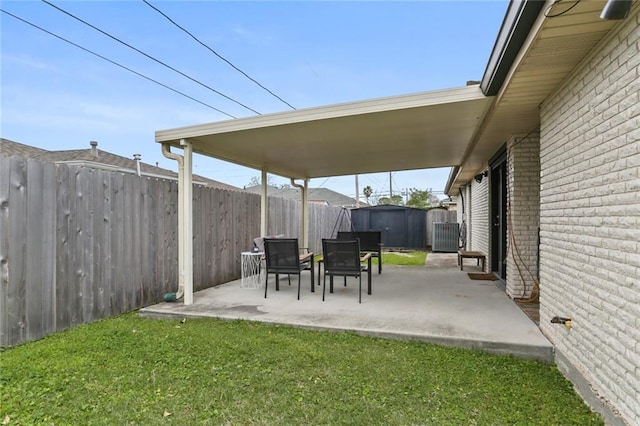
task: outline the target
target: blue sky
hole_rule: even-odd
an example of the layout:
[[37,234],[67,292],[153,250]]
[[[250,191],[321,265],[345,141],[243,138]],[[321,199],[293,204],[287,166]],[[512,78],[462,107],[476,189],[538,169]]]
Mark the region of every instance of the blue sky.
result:
[[[464,86],[468,80],[481,80],[507,7],[508,1],[338,2],[272,2],[148,1],[228,60],[297,109],[390,96]],[[120,68],[2,13],[1,18],[1,137],[49,150],[88,149],[90,140],[99,141],[99,148],[128,157],[140,152],[143,161],[176,171],[176,163],[163,157],[153,134],[158,130],[222,120],[229,117]],[[57,6],[251,108],[263,114],[291,110],[287,106],[215,56],[142,1],[50,1]],[[256,114],[170,70],[40,1],[1,1],[2,9],[238,118]],[[241,187],[261,172],[195,155],[194,173]],[[408,188],[431,189],[438,195],[445,187],[449,169],[395,172],[392,179],[394,193]],[[310,180],[310,187],[323,186],[355,197],[354,176]],[[389,191],[389,173],[360,175],[360,189],[369,184],[377,195]],[[274,177],[275,183],[289,183],[285,179]]]

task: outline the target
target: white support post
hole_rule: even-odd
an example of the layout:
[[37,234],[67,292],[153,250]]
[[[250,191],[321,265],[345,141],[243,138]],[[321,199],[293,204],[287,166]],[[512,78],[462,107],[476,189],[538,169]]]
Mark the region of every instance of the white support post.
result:
[[268,229],[267,228],[268,218],[268,214],[267,209],[268,209],[267,186],[267,171],[262,169],[261,180],[261,220],[260,224],[261,228],[260,233],[261,238],[267,236]]
[[184,175],[181,188],[183,196],[183,210],[184,214],[182,219],[184,228],[183,236],[184,258],[184,304],[189,305],[193,304],[193,220],[192,173],[192,143],[182,138],[180,143],[184,151]]
[[290,177],[291,185],[301,190],[301,206],[302,214],[300,226],[300,234],[299,236],[301,247],[305,247],[309,248],[308,241],[308,224],[309,220],[308,215],[308,178],[304,180],[304,185],[296,183],[294,179]]

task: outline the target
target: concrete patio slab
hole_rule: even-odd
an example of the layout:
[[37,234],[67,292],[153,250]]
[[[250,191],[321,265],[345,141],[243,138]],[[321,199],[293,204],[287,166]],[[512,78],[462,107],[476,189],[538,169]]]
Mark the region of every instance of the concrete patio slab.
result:
[[286,278],[280,280],[280,292],[275,291],[274,277],[269,280],[268,298],[264,299],[264,288],[252,289],[242,288],[239,280],[194,293],[194,304],[186,306],[181,302],[162,303],[141,309],[140,316],[159,318],[213,317],[227,319],[237,319],[325,330],[343,330],[365,335],[389,338],[418,340],[449,346],[477,349],[496,354],[512,354],[516,356],[553,362],[553,347],[536,325],[494,282],[471,280],[466,273],[481,271],[474,265],[465,266],[465,271],[459,271],[456,254],[435,254],[429,254],[425,267],[385,266],[382,274],[373,273],[373,295],[366,295],[366,274],[363,278],[362,304],[358,303],[358,280],[350,277],[345,288],[342,279],[335,280],[335,292],[330,295],[327,282],[326,300],[322,302],[322,283],[317,284],[315,293],[310,292],[309,272],[302,273],[301,300],[297,300],[297,277],[292,277],[290,287]]

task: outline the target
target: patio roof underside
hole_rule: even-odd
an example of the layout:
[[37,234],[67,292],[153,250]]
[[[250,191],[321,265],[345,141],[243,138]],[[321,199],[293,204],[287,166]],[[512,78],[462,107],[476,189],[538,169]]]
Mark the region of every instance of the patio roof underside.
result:
[[[156,141],[180,147],[180,139],[189,139],[193,144],[194,152],[283,176],[297,179],[440,167],[458,167],[457,174],[451,177],[447,190],[448,195],[457,195],[459,187],[467,183],[486,166],[487,162],[511,136],[525,135],[540,125],[539,106],[583,60],[616,23],[598,18],[605,1],[578,2],[560,16],[552,18],[540,14],[530,30],[495,97],[485,97],[478,86],[473,86],[314,108],[205,124],[156,132]],[[497,42],[492,55],[500,57],[505,46]],[[500,32],[508,37],[510,21],[506,20]],[[542,9],[552,15],[560,5]],[[639,7],[637,1],[633,7],[634,12]]]
[[477,130],[490,101],[476,85],[462,88],[342,104],[232,120],[157,132],[155,140],[179,146],[181,139],[188,139],[192,144],[194,152],[286,177],[298,179],[451,166],[459,165],[467,149],[469,141]]

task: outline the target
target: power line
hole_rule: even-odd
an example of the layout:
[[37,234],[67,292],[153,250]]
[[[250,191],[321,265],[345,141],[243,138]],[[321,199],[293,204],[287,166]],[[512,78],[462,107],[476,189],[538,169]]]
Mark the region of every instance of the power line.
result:
[[146,0],[141,0],[146,4],[153,9],[163,16],[173,24],[187,34],[197,42],[219,58],[225,62],[237,71],[244,75],[247,78],[289,107],[294,110],[296,110],[296,108],[264,86],[228,60],[222,56],[186,29],[177,23],[165,13],[152,4]]
[[318,188],[322,188],[327,182],[331,177],[330,175],[329,177],[325,178],[323,182],[318,186],[316,187]]
[[383,182],[374,175],[369,175],[365,176],[373,181],[375,185],[380,186],[384,184],[384,182]]
[[44,3],[88,26],[114,40],[122,44],[152,60],[181,75],[190,80],[239,105],[261,116],[259,112],[251,108],[231,97],[209,86],[173,67],[140,50],[112,35],[100,29],[76,16],[53,4],[46,0],[40,0]]
[[101,55],[60,36],[24,19],[17,16],[0,8],[0,11],[20,21],[48,34],[74,46],[82,50],[100,58],[110,63],[128,71],[174,92],[223,114],[231,118],[236,118],[236,117],[228,113],[190,96],[182,92],[172,88],[162,83],[136,71]]

